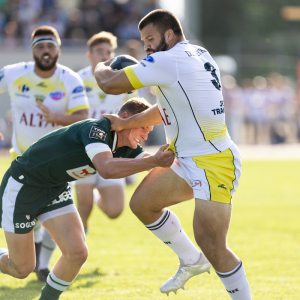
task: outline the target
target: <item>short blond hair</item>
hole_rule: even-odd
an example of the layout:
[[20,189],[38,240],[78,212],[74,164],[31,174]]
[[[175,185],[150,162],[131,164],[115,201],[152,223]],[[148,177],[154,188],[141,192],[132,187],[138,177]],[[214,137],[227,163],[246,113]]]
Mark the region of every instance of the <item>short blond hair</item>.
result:
[[39,36],[43,36],[50,35],[54,37],[57,41],[59,46],[61,46],[61,40],[57,31],[54,27],[44,25],[37,28],[32,32],[31,39],[31,43],[35,37]]
[[104,31],[102,31],[94,35],[88,40],[87,45],[88,46],[90,51],[92,50],[92,47],[98,44],[105,43],[109,43],[112,48],[114,51],[117,47],[117,37],[112,34],[112,33]]

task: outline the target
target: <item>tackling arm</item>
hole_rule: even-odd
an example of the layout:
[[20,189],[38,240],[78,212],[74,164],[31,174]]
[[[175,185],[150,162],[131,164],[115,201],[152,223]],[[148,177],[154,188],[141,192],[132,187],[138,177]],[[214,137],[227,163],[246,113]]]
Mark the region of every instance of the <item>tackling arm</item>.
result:
[[158,166],[163,167],[170,167],[172,164],[174,159],[174,155],[171,150],[165,151],[169,145],[165,145],[160,147],[160,148],[155,155],[146,155],[142,158],[131,159],[123,158],[113,158],[112,153],[110,152],[102,152],[95,155],[92,161],[98,172],[104,179],[122,178],[133,174],[151,169]]
[[151,126],[160,124],[162,123],[162,119],[158,108],[158,104],[154,105],[150,108],[140,113],[134,115],[128,118],[124,119],[116,115],[110,115],[104,114],[103,117],[108,118],[111,122],[111,130],[118,131],[126,129],[131,129],[135,128]]
[[107,65],[110,60],[106,62],[98,64],[95,69],[95,77],[97,82],[99,86],[106,94],[110,94],[117,95],[128,92],[130,92],[135,89],[134,88],[131,84],[124,71],[125,70],[120,70],[116,71],[111,69],[111,67]]

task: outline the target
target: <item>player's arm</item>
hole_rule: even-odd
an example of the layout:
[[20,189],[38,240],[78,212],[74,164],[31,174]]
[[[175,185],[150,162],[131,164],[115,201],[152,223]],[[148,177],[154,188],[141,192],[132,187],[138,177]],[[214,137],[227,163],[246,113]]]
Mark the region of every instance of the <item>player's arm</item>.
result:
[[42,111],[43,112],[38,114],[43,117],[42,121],[46,121],[50,123],[55,123],[59,125],[66,126],[74,123],[88,118],[89,116],[89,109],[86,108],[75,111],[72,114],[68,115],[61,114],[52,112],[51,110],[40,102],[38,100],[37,105]]
[[158,108],[158,104],[154,105],[150,108],[142,112],[125,119],[121,118],[117,115],[113,115],[105,114],[102,117],[108,118],[111,122],[111,130],[118,131],[126,129],[131,129],[141,127],[145,127],[150,126],[157,125],[162,123],[162,119]]
[[120,94],[132,91],[134,88],[130,82],[127,76],[123,70],[114,71],[108,64],[112,61],[110,60],[108,61],[103,63],[103,62],[98,64],[95,69],[95,77],[98,84],[101,89],[107,94],[119,95]]
[[169,167],[172,165],[174,158],[174,153],[170,150],[163,152],[167,149],[168,145],[162,145],[155,155],[146,155],[142,158],[131,159],[121,158],[113,158],[112,153],[107,151],[96,154],[93,158],[92,161],[98,172],[102,177],[106,179],[121,178],[140,172],[148,170],[158,166],[163,167]]

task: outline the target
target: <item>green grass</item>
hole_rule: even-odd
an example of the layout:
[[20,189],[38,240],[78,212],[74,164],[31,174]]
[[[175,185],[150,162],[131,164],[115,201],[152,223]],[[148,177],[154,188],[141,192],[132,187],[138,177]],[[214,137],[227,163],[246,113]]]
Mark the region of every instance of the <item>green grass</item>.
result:
[[[233,215],[228,239],[231,247],[239,257],[243,260],[252,291],[253,299],[260,300],[273,300],[277,299],[300,300],[300,198],[300,161],[244,161],[243,166],[243,173],[238,190],[234,198]],[[127,205],[123,215],[117,220],[111,221],[95,208],[90,221],[90,230],[87,240],[89,251],[89,257],[76,280],[60,299],[89,299],[114,300],[153,299],[157,300],[169,298],[159,292],[159,286],[176,271],[178,260],[171,250],[154,237],[133,215]],[[170,298],[178,300],[190,300],[194,299],[211,300],[223,300],[230,299],[216,274],[213,271],[211,275],[205,274],[192,278],[186,285],[186,291],[180,290],[176,297],[172,292]],[[38,299],[43,284],[37,282],[36,275],[32,274],[24,280],[18,280],[0,273],[0,300],[29,299]],[[194,207],[194,202],[190,201],[170,208],[179,216],[183,227],[189,236],[194,240],[192,229],[192,215]],[[2,176],[10,162],[8,157],[0,157],[0,176]],[[135,188],[130,186],[127,191],[127,202]],[[1,231],[0,238],[0,246],[5,246],[4,235]],[[56,250],[51,263],[55,262],[60,252]]]

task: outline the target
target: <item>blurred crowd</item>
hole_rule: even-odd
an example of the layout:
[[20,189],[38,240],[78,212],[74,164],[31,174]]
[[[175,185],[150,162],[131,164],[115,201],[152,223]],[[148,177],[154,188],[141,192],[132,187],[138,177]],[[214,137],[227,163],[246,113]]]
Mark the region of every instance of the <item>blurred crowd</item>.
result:
[[137,26],[140,19],[149,12],[156,8],[156,0],[56,0],[0,0],[0,45],[7,49],[15,48],[21,46],[28,46],[30,39],[30,35],[35,28],[42,25],[49,25],[55,27],[62,39],[67,39],[63,46],[85,45],[87,39],[96,33],[104,30],[111,32],[118,37],[120,45],[124,41],[130,39],[139,39],[140,35]]
[[300,111],[299,102],[297,99],[296,84],[288,78],[277,73],[272,73],[267,77],[257,76],[253,79],[243,79],[239,86],[234,77],[227,75],[222,78],[226,117],[226,123],[230,134],[233,140],[239,144],[267,144],[294,143],[300,141]]

